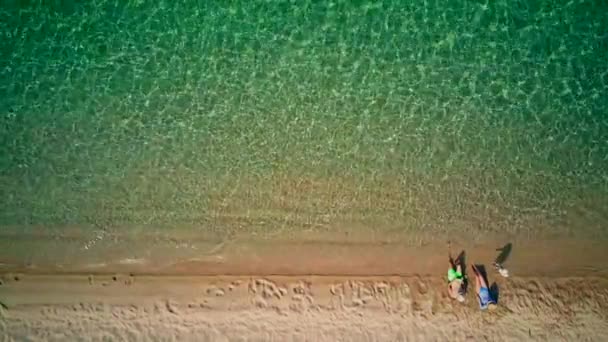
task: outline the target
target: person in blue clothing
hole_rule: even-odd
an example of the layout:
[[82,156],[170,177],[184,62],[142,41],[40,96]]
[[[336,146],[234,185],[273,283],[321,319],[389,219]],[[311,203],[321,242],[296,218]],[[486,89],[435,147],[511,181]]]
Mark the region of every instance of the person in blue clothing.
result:
[[475,275],[476,292],[477,294],[481,310],[487,310],[485,309],[493,310],[496,308],[497,302],[493,297],[493,296],[484,277],[474,264],[472,268]]

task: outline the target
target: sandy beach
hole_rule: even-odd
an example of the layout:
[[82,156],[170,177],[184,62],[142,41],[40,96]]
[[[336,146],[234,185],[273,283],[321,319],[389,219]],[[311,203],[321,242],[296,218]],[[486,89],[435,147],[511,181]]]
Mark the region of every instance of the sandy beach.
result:
[[[126,243],[119,238],[103,240],[85,250],[87,241],[81,237],[44,239],[39,235],[36,249],[27,254],[13,252],[36,243],[36,239],[3,239],[0,297],[2,303],[0,328],[2,341],[62,341],[66,340],[105,341],[386,341],[502,340],[601,341],[608,331],[608,271],[603,262],[608,256],[608,250],[601,241],[546,240],[542,241],[514,240],[511,254],[505,263],[512,275],[504,279],[491,266],[500,245],[499,241],[451,245],[454,251],[467,250],[466,262],[485,265],[489,281],[499,287],[499,308],[493,312],[481,312],[471,288],[464,304],[449,300],[446,291],[447,248],[445,244],[431,243],[417,246],[389,243],[336,242],[329,239],[313,241],[234,241],[218,245],[209,241],[174,238],[170,241]],[[143,250],[144,245],[154,245],[153,249]]]

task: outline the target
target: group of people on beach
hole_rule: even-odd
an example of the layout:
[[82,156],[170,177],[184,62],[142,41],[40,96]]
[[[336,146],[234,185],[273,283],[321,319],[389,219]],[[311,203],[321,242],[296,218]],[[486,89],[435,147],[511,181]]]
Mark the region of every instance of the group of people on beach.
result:
[[[468,285],[468,279],[465,272],[464,255],[464,250],[455,260],[450,253],[449,254],[449,268],[447,274],[449,296],[459,302],[464,303]],[[474,276],[476,294],[481,310],[492,310],[496,308],[498,301],[496,288],[488,286],[487,276],[485,270],[481,266],[471,265]],[[494,268],[504,277],[508,277],[508,271],[502,265],[502,263],[510,251],[511,245],[509,244],[499,250],[503,251],[493,264]]]

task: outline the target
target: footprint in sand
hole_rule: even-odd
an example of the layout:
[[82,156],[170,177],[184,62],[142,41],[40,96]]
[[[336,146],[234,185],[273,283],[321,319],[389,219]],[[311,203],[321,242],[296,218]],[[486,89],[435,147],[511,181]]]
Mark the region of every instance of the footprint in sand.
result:
[[229,289],[227,290],[231,292],[233,291],[238,287],[241,285],[242,281],[240,280],[235,280],[230,283],[227,288]]
[[330,287],[330,292],[331,296],[330,303],[329,307],[333,309],[344,309],[345,289],[345,284],[343,283],[339,283],[335,284],[331,284]]
[[216,297],[222,297],[225,295],[225,291],[221,288],[216,286],[212,286],[206,289],[206,294],[209,295]]
[[254,306],[258,308],[263,309],[268,307],[268,304],[266,300],[260,296],[255,296],[253,300],[253,302]]
[[287,294],[287,289],[279,286],[274,282],[265,279],[260,278],[250,281],[248,287],[248,292],[251,294],[259,294],[266,300],[270,299],[275,298],[279,300]]
[[406,283],[401,283],[396,289],[397,295],[396,293],[397,299],[398,297],[396,310],[405,314],[411,314],[413,310],[413,303],[410,286]]
[[354,307],[358,307],[365,306],[375,301],[375,290],[373,285],[369,285],[359,281],[350,281],[349,286],[351,291],[350,296],[350,305]]
[[393,311],[393,305],[394,299],[395,291],[393,291],[393,287],[387,282],[377,282],[373,284],[373,290],[375,299],[382,303],[383,308],[388,312]]
[[429,292],[429,286],[423,280],[418,280],[416,283],[416,287],[417,291],[413,299],[413,303],[412,307],[414,311],[421,315],[423,317],[428,317],[432,316],[434,311],[433,302],[433,296]]

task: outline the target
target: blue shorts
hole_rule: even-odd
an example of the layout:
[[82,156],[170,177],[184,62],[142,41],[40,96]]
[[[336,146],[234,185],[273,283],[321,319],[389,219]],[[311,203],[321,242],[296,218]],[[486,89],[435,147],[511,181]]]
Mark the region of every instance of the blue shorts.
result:
[[490,304],[496,304],[495,300],[492,297],[490,293],[488,288],[484,287],[481,287],[478,295],[480,304],[480,308],[483,310],[487,309]]

